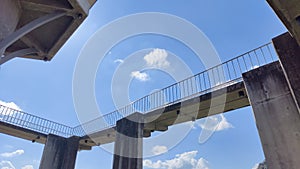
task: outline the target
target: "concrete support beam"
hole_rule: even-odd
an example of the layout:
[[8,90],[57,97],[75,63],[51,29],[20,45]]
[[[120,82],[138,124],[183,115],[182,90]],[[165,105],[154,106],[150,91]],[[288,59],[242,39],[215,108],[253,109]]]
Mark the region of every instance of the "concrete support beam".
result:
[[300,169],[300,116],[281,67],[279,62],[275,62],[243,74],[243,78],[256,120],[256,124],[258,129],[264,152],[268,168],[275,169]]
[[17,0],[1,0],[0,5],[0,41],[3,39],[8,35],[14,32],[18,24],[21,13],[19,1]]
[[288,32],[277,37],[272,40],[279,58],[282,67],[286,78],[296,103],[299,112],[300,114],[299,104],[300,106],[300,45],[299,47],[296,41]]
[[284,24],[293,36],[296,40],[297,39],[299,46],[300,44],[300,0],[267,0],[267,1]]
[[46,143],[44,149],[42,158],[39,169],[74,169],[79,143],[79,137],[75,137],[65,138],[53,135],[48,135]]
[[137,113],[135,113],[125,118],[118,121],[117,122],[116,129],[117,131],[115,143],[115,147],[113,163],[113,169],[142,169],[143,151],[142,152],[143,146],[143,133],[144,123],[143,125],[144,119],[143,114]]

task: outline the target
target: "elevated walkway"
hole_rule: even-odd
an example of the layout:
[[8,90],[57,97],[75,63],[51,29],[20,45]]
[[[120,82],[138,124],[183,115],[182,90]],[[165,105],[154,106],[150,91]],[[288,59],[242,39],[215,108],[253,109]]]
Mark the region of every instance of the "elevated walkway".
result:
[[74,136],[80,137],[79,149],[87,150],[94,146],[110,143],[114,141],[116,137],[115,128],[117,121],[136,112],[144,114],[145,118],[144,137],[149,137],[153,131],[166,131],[170,126],[185,122],[197,120],[208,116],[230,111],[236,109],[249,106],[249,102],[242,79],[242,73],[249,71],[277,60],[277,57],[271,42],[262,46],[195,75],[177,83],[146,96],[122,108],[75,127],[71,127],[29,114],[0,105],[0,132],[24,139],[44,144],[48,135],[51,134],[66,138]]

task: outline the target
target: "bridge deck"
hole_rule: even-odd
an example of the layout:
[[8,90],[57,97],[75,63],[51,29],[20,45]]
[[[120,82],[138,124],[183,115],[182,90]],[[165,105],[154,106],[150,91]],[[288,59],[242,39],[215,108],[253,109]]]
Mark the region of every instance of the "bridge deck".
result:
[[[211,92],[174,104],[156,110],[145,114],[145,121],[150,123],[146,123],[144,129],[145,137],[149,137],[151,132],[156,131],[166,131],[168,127],[177,124],[207,117],[208,116],[214,115],[244,107],[249,106],[249,101],[245,89],[243,82],[238,82],[231,85],[217,90],[213,92]],[[80,143],[81,145],[90,146],[94,146],[101,145],[109,143],[114,142],[116,134],[114,127],[112,127],[89,135],[81,138]]]
[[136,112],[144,114],[145,120],[144,137],[151,137],[151,132],[158,131],[167,131],[169,126],[185,122],[192,121],[247,106],[250,106],[242,79],[240,74],[277,60],[276,55],[271,43],[262,46],[207,70],[146,96],[124,107],[77,126],[71,127],[23,112],[0,105],[0,132],[17,137],[45,144],[44,143],[48,134],[52,134],[67,138],[73,136],[81,136],[79,149],[90,149],[94,146],[110,143],[114,141],[116,135],[115,130],[116,122]]

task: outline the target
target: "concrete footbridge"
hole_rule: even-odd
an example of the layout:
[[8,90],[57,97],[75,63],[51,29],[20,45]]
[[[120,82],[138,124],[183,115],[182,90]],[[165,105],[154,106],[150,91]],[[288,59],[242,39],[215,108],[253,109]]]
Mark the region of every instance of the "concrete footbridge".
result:
[[[74,127],[69,126],[24,112],[0,105],[0,132],[5,134],[39,143],[45,144],[41,162],[40,169],[74,169],[78,150],[90,150],[92,147],[114,142],[113,169],[142,169],[143,137],[151,137],[151,132],[158,131],[166,132],[170,126],[211,116],[251,105],[254,113],[268,168],[277,169],[300,169],[300,163],[300,89],[300,0],[266,0],[287,28],[289,32],[274,38],[271,43],[266,44],[174,84],[139,99],[119,109]],[[50,61],[73,33],[83,22],[96,0],[1,0],[0,5],[0,66],[12,59],[17,57]]]
[[299,101],[300,75],[294,72],[300,72],[299,62],[300,48],[296,40],[288,32],[273,39],[271,43],[266,44],[188,78],[139,99],[119,109],[74,127],[68,126],[17,110],[0,105],[0,132],[20,138],[40,143],[45,144],[40,169],[46,169],[59,168],[70,169],[74,168],[78,150],[90,150],[92,147],[114,142],[115,146],[113,168],[142,168],[142,145],[144,137],[150,137],[153,131],[167,131],[170,126],[185,122],[191,121],[226,112],[251,105],[256,119],[256,124],[259,132],[268,166],[278,169],[289,168],[300,166],[297,154],[300,154],[300,149],[296,148],[300,145],[298,132],[300,131]]
[[64,138],[68,138],[74,136],[79,137],[79,150],[90,150],[92,146],[96,146],[114,142],[116,138],[116,122],[138,112],[143,114],[145,123],[143,130],[143,137],[151,137],[151,132],[158,131],[167,131],[168,127],[176,124],[190,121],[194,121],[208,116],[230,111],[250,105],[242,78],[242,74],[248,71],[278,60],[277,56],[272,43],[267,44],[206,70],[186,79],[143,97],[120,109],[104,115],[80,125],[71,127],[30,114],[0,105],[0,132],[35,142],[45,144],[49,134],[56,135]]

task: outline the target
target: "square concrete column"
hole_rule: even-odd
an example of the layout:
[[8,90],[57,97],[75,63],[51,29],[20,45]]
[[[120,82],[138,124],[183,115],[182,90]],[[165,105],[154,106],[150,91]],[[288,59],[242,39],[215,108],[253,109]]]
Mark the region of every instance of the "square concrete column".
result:
[[79,143],[79,137],[75,137],[65,138],[49,134],[51,135],[48,135],[46,143],[44,149],[42,158],[39,169],[74,169]]
[[142,169],[143,151],[143,133],[144,123],[143,125],[144,119],[143,114],[137,113],[135,113],[131,115],[118,121],[117,120],[116,131],[117,131],[114,150],[113,169]]
[[299,45],[300,45],[300,1],[298,0],[266,0],[273,9],[277,15],[281,20],[289,31],[297,40]]
[[300,169],[300,116],[290,90],[282,69],[278,61],[243,74],[243,78],[250,102],[255,115],[256,123],[262,144],[268,168],[273,169]]
[[300,112],[299,108],[300,104],[300,47],[297,42],[288,32],[277,37],[272,40],[277,53],[286,78],[294,98],[298,108],[299,112]]

